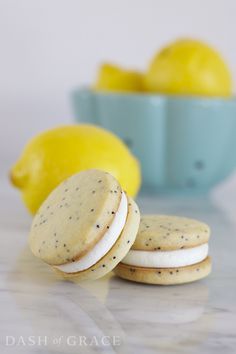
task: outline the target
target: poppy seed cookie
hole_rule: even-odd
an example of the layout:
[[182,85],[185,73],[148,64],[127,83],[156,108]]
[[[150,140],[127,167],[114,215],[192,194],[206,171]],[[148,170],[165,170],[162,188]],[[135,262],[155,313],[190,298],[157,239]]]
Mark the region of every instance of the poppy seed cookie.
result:
[[[114,267],[125,255],[133,243],[138,229],[140,217],[138,208],[135,203],[126,195],[115,178],[106,172],[98,170],[87,170],[74,175],[60,184],[48,197],[39,209],[33,221],[30,233],[29,241],[31,249],[34,255],[50,265],[60,274],[71,277],[80,276],[83,272],[83,278],[86,271],[86,278],[92,278],[99,277],[105,274]],[[113,255],[112,250],[116,250],[121,238],[127,239],[127,235],[126,230],[129,230],[129,239],[125,247],[119,247],[120,251]],[[102,271],[95,271],[100,265],[100,260],[109,255],[114,260],[108,265],[102,265]],[[132,227],[130,227],[130,220],[132,220]]]
[[196,220],[176,216],[154,215],[142,216],[138,233],[135,241],[130,250],[119,265],[114,270],[117,275],[126,279],[139,282],[164,285],[185,283],[200,279],[208,275],[211,270],[211,261],[208,255],[208,242],[210,234],[210,230],[207,225]]

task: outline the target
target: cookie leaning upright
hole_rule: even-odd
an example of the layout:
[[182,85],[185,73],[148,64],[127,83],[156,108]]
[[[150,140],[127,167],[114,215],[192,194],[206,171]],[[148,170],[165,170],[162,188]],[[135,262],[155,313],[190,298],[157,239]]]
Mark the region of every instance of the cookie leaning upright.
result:
[[32,223],[29,240],[31,249],[34,255],[50,265],[60,274],[66,277],[76,277],[80,279],[97,278],[102,276],[114,268],[117,264],[126,254],[134,242],[139,225],[140,216],[138,208],[134,201],[126,195],[115,178],[106,172],[98,170],[87,170],[74,175],[62,183],[52,192],[39,209]]
[[115,272],[118,276],[133,281],[154,284],[166,285],[171,284],[177,284],[191,282],[202,278],[208,275],[211,270],[211,260],[208,254],[208,243],[210,232],[208,225],[199,221],[183,217],[160,215],[144,215],[141,219],[139,230],[135,241],[131,249],[121,263],[116,267]]

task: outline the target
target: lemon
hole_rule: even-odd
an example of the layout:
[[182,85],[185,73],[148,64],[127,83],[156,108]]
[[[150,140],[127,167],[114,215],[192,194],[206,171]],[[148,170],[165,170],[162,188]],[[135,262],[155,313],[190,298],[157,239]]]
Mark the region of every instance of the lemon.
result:
[[232,84],[230,71],[220,54],[206,44],[198,40],[184,39],[180,39],[163,48],[153,59],[145,77],[145,85],[148,91],[169,94],[199,95],[208,96],[222,96],[226,97],[232,95]]
[[139,72],[135,71],[130,71],[123,69],[111,64],[103,64],[100,68],[98,74],[97,80],[93,88],[98,91],[109,91],[128,92],[143,91],[144,86],[143,85],[143,74]]
[[107,171],[117,178],[123,188],[130,195],[134,197],[137,193],[140,187],[141,179],[139,163],[120,139],[113,134],[101,128],[91,125],[83,125],[78,125],[62,126],[42,133],[31,139],[24,149],[18,161],[12,169],[10,174],[12,183],[21,190],[22,194],[23,200],[30,212],[34,214],[48,195],[58,184],[71,175],[85,169],[95,168]]

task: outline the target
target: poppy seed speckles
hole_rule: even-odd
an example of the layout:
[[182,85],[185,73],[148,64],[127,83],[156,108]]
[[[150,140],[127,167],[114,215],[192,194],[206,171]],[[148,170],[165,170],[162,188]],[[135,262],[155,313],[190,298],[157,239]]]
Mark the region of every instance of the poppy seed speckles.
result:
[[[118,182],[111,176],[106,176],[103,171],[95,170],[86,170],[69,178],[66,185],[59,184],[55,191],[47,198],[46,203],[43,203],[39,213],[32,226],[39,227],[39,221],[43,224],[39,229],[31,228],[32,236],[32,250],[34,254],[60,271],[68,274],[69,279],[73,272],[78,273],[74,264],[71,266],[72,272],[68,266],[63,267],[66,263],[79,262],[82,257],[93,249],[106,232],[107,236],[115,239],[112,248],[104,255],[105,251],[101,245],[98,255],[98,261],[94,264],[92,257],[87,268],[87,262],[84,264],[87,270],[86,277],[95,278],[95,275],[99,277],[105,274],[114,267],[133,243],[138,226],[138,221],[139,210],[135,203],[129,197],[125,197],[122,189],[118,186]],[[109,235],[113,228],[113,223],[116,229],[113,235]],[[127,210],[128,202],[131,207]],[[53,218],[49,213],[54,212]],[[37,253],[39,248],[42,254]],[[81,274],[75,275],[81,278]],[[130,218],[134,216],[134,221]],[[117,218],[117,228],[115,224]],[[132,225],[133,221],[136,225]],[[45,239],[46,243],[42,243]],[[93,270],[95,274],[91,273]]]

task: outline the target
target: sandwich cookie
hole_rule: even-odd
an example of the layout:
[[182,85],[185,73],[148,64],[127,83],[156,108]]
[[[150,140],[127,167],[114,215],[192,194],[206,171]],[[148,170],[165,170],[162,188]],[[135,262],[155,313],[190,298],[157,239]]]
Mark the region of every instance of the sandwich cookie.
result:
[[209,226],[196,220],[176,216],[154,215],[147,215],[141,217],[140,227],[135,241],[131,249],[121,262],[114,270],[116,274],[122,278],[137,282],[165,285],[178,284],[190,282],[206,277],[211,272],[211,260],[208,254],[208,243],[210,232]]
[[106,172],[92,169],[80,172],[61,183],[48,197],[39,209],[32,223],[29,239],[30,247],[34,255],[53,267],[56,272],[67,279],[75,277],[79,280],[86,279],[96,279],[103,276],[114,268],[128,252],[134,241],[138,230],[140,219],[139,209],[136,204],[123,190],[115,178]]

